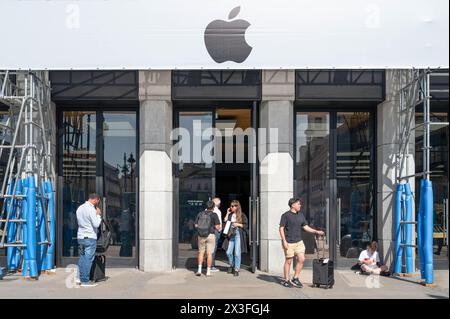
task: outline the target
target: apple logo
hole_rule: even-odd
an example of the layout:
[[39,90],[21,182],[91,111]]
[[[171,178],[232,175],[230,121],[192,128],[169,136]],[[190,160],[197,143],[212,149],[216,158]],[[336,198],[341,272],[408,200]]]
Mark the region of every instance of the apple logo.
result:
[[[253,48],[247,44],[245,37],[245,33],[250,25],[249,21],[241,20],[236,20],[228,22],[223,20],[213,20],[206,28],[204,36],[205,45],[209,54],[215,62],[220,63],[231,61],[238,63],[244,62],[250,54]],[[236,7],[229,13],[228,20],[234,19],[240,13],[240,7]]]

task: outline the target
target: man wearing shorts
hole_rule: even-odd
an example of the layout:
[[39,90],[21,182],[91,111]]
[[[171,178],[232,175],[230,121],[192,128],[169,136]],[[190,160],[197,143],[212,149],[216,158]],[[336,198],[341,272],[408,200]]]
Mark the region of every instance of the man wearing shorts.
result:
[[[288,203],[290,210],[284,213],[281,217],[279,231],[281,236],[283,249],[285,254],[284,273],[284,279],[281,284],[285,287],[292,287],[293,285],[299,288],[303,287],[303,286],[299,279],[299,276],[304,264],[305,258],[305,246],[302,237],[302,229],[307,232],[322,236],[326,233],[322,231],[315,230],[308,226],[304,215],[300,213],[301,206],[300,199],[296,198],[291,198]],[[293,279],[289,281],[289,276],[290,268],[295,255],[297,258],[297,264],[295,268],[295,273]]]
[[215,250],[216,240],[215,232],[220,230],[220,222],[218,217],[216,213],[214,213],[215,203],[212,201],[208,201],[206,205],[207,206],[205,211],[199,213],[196,219],[195,223],[195,227],[199,232],[199,228],[205,226],[199,225],[199,224],[204,222],[206,217],[209,221],[206,228],[206,236],[198,236],[198,247],[199,251],[198,258],[198,270],[195,276],[201,276],[202,272],[202,267],[205,251],[207,255],[207,269],[206,276],[211,276],[212,256]]

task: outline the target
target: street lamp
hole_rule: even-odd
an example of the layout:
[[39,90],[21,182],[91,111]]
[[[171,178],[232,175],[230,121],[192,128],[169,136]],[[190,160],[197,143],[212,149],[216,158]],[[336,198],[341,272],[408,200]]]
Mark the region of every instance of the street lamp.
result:
[[129,157],[127,161],[129,163],[130,171],[130,186],[132,192],[133,190],[133,175],[134,169],[133,171],[133,166],[136,161],[133,156],[132,152],[131,152]]
[[123,165],[121,165],[117,164],[117,172],[121,172],[123,174],[124,186],[124,192],[128,191],[127,190],[127,173],[130,172],[129,177],[130,175],[130,186],[132,192],[133,190],[133,174],[134,170],[133,168],[134,164],[136,161],[134,158],[132,153],[130,153],[128,160],[126,157],[126,153],[124,153],[123,160]]

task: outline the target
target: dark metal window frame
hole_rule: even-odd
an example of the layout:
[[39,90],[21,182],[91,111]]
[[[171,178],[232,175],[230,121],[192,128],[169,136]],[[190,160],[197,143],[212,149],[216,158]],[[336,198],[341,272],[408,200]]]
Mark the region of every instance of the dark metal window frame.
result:
[[[331,101],[329,100],[338,101],[364,101],[366,102],[371,101],[380,103],[385,100],[386,92],[386,75],[385,70],[380,69],[368,70],[348,69],[344,70],[317,69],[319,70],[299,70],[295,70],[295,96],[296,100],[305,101]],[[356,98],[351,96],[342,98],[331,97],[305,98],[301,97],[301,85],[309,86],[326,87],[353,86],[351,87],[366,86],[379,86],[383,95],[378,98],[371,98],[363,99],[359,97]],[[333,79],[333,75],[340,72],[350,74],[350,81],[347,83],[336,83]],[[315,83],[319,75],[325,73],[328,75],[328,81],[325,83],[321,82]],[[366,73],[371,73],[371,82],[359,82],[360,78]],[[382,82],[377,82],[375,79],[375,73],[381,74],[382,78]],[[306,72],[306,79],[302,77],[302,72]]]
[[[329,125],[330,133],[329,157],[330,165],[330,187],[329,191],[330,197],[330,212],[337,212],[337,195],[336,160],[337,151],[336,116],[338,112],[352,112],[357,111],[370,113],[371,120],[369,124],[370,126],[369,130],[372,137],[371,158],[371,179],[373,186],[372,196],[373,204],[373,240],[378,240],[378,219],[379,217],[377,209],[378,205],[377,201],[378,195],[377,166],[377,131],[376,127],[377,119],[377,103],[359,102],[346,103],[337,101],[337,102],[329,101],[325,103],[304,103],[296,102],[294,108],[294,128],[293,132],[294,150],[294,174],[293,178],[294,188],[294,195],[298,193],[297,186],[298,167],[297,164],[297,114],[303,112],[325,112],[330,114],[330,121]],[[334,249],[330,250],[330,258],[335,260],[335,267],[349,267],[353,265],[353,260],[349,263],[338,264],[336,246],[336,237],[335,232],[337,225],[337,218],[336,214],[330,214],[330,229],[331,233],[329,237]]]
[[[138,100],[139,96],[139,72],[132,70],[120,70],[122,71],[113,70],[105,71],[93,70],[87,71],[50,71],[50,77],[52,88],[62,86],[63,87],[56,91],[52,89],[52,101],[59,101],[100,100],[116,100],[121,101]],[[105,87],[120,88],[125,88],[130,87],[130,90],[120,95],[102,96],[95,96],[93,93]],[[61,95],[70,90],[82,86],[88,86],[91,88],[77,96],[67,96]],[[69,78],[68,82],[62,81],[51,81],[59,72],[66,73]],[[74,74],[82,72],[91,74],[86,80],[78,81],[74,81]],[[133,75],[134,81],[129,83],[121,83],[120,79],[131,74]],[[109,78],[101,82],[102,77]]]
[[[69,105],[63,104],[57,104],[56,110],[57,128],[56,163],[56,177],[57,191],[56,195],[57,201],[57,211],[56,236],[56,265],[61,267],[73,263],[77,263],[78,257],[68,257],[62,256],[63,240],[63,216],[61,212],[63,211],[63,198],[62,194],[63,186],[63,140],[64,136],[63,115],[64,112],[89,111],[96,112],[97,117],[96,121],[97,125],[96,147],[104,143],[100,138],[104,136],[99,126],[101,113],[106,112],[110,112],[131,111],[136,112],[136,149],[139,153],[139,135],[140,131],[139,124],[139,103],[132,103],[123,104],[122,108],[118,106],[108,107],[93,106],[90,102],[86,105],[81,105],[73,106],[74,102]],[[133,257],[122,257],[116,260],[112,266],[125,266],[138,267],[140,255],[139,218],[139,196],[140,198],[139,178],[140,170],[139,159],[136,162],[136,223],[135,227],[136,249],[136,255]],[[97,152],[96,169],[96,176],[104,178],[103,167],[100,170],[100,163],[103,163],[103,146],[101,145],[101,151]],[[102,183],[102,191],[104,191],[103,182]],[[98,105],[96,102],[94,105]]]
[[[262,70],[258,70],[254,69],[255,70],[173,70],[171,76],[172,87],[171,92],[173,101],[184,101],[188,100],[195,101],[213,100],[230,101],[260,101],[262,98]],[[225,96],[202,96],[201,92],[197,95],[189,96],[178,96],[176,92],[177,87],[191,88],[194,90],[200,90],[207,87],[227,88],[232,87],[238,89],[246,86],[255,88],[257,92],[255,96],[242,97],[242,96],[235,97]],[[257,82],[253,84],[245,84],[245,78],[246,72],[253,72],[257,73]],[[200,77],[200,83],[197,85],[188,84],[190,75]],[[236,73],[240,73],[242,83],[230,83],[230,81]],[[212,83],[201,83],[201,78],[212,80]]]

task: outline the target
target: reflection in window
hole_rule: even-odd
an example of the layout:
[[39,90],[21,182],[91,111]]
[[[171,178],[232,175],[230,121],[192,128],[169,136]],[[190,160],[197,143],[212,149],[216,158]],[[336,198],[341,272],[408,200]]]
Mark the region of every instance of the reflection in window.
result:
[[77,234],[78,226],[76,216],[76,211],[79,206],[85,202],[89,193],[95,192],[96,162],[96,112],[63,112],[63,156],[62,161],[63,189],[62,193],[63,201],[63,248],[62,255],[66,257],[79,255],[78,249]]

